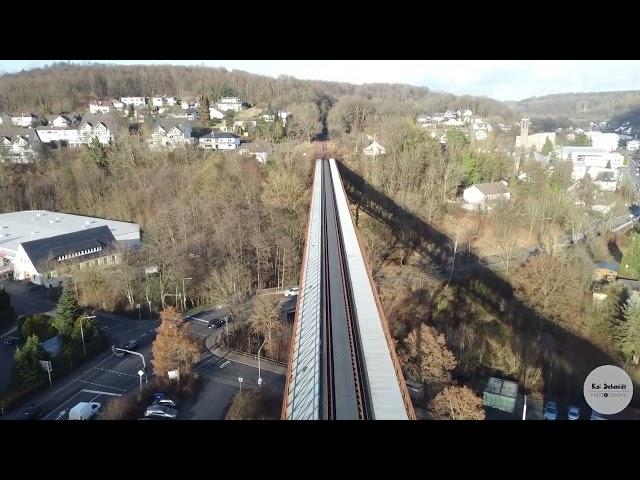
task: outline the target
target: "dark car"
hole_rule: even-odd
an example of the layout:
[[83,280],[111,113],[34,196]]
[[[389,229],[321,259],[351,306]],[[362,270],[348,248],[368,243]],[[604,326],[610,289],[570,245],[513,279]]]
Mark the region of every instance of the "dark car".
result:
[[219,328],[225,325],[225,318],[215,319],[209,321],[208,324],[208,328]]
[[24,408],[21,414],[21,419],[26,420],[39,420],[42,416],[42,410],[36,404],[31,404]]
[[15,345],[19,340],[19,338],[14,336],[8,336],[3,339],[3,343],[9,345]]

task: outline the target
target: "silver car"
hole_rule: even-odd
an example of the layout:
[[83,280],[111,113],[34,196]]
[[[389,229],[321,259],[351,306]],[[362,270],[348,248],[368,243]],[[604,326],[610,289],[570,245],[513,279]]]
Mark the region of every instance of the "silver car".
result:
[[147,408],[144,414],[145,417],[161,417],[171,419],[176,419],[179,413],[177,409],[171,407],[166,405],[162,405],[154,404]]

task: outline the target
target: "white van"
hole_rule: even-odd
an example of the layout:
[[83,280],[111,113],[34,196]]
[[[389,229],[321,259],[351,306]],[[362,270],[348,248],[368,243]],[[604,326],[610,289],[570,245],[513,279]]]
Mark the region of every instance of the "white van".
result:
[[68,420],[89,420],[94,417],[97,413],[102,408],[102,404],[97,402],[80,402],[72,408],[69,412]]

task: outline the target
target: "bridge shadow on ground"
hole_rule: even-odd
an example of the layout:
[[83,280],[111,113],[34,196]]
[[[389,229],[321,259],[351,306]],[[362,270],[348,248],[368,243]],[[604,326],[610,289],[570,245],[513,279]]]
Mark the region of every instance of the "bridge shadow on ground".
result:
[[[451,277],[449,295],[456,294],[451,303],[455,311],[458,307],[458,302],[472,301],[477,303],[513,333],[506,336],[512,350],[519,353],[521,360],[517,374],[505,375],[528,387],[527,379],[533,368],[540,368],[545,395],[550,398],[580,401],[583,397],[583,383],[589,372],[600,365],[610,364],[617,365],[618,361],[590,341],[571,332],[531,308],[515,296],[513,287],[509,282],[483,265],[475,254],[464,252],[475,273],[468,279]],[[402,207],[366,182],[364,178],[341,162],[338,163],[346,193],[350,201],[359,209],[388,227],[394,236],[395,244],[419,253],[423,258],[422,269],[442,269],[450,264],[452,239]],[[417,291],[410,300],[418,324],[425,318],[431,318],[431,312],[436,308],[437,298],[447,282],[441,281],[440,291]],[[456,311],[447,321],[449,328],[456,328],[462,323],[475,321],[460,311]],[[505,373],[487,368],[482,372],[474,371],[470,378]],[[465,377],[464,372],[460,372],[460,377]],[[414,323],[411,328],[419,326]]]

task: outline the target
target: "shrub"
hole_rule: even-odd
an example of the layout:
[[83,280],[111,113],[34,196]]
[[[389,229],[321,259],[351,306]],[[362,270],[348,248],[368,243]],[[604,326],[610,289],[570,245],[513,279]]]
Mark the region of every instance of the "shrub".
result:
[[245,390],[237,394],[232,401],[230,408],[225,419],[232,420],[279,420],[281,415],[282,399],[281,393],[269,387],[256,388],[258,389]]

